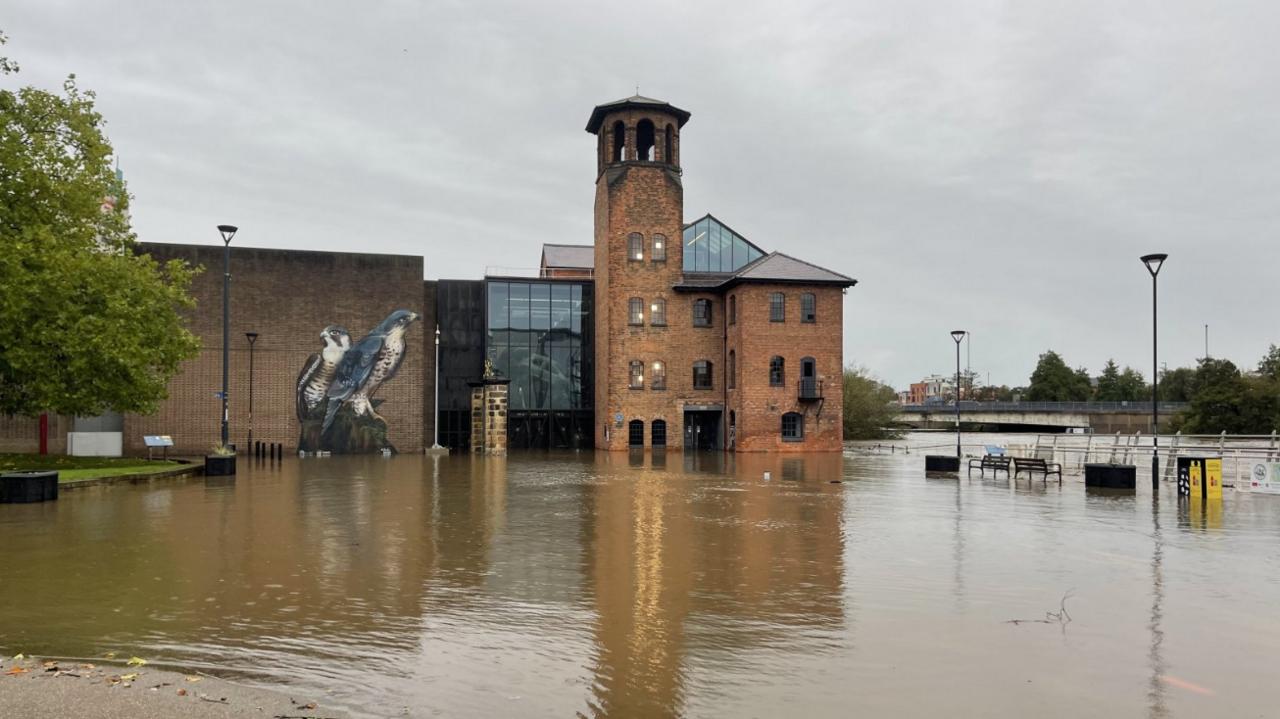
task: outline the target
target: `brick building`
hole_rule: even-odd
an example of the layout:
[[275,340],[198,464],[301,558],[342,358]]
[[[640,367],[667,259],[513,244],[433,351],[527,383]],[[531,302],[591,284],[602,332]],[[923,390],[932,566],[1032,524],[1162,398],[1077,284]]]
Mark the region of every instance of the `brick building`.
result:
[[[253,440],[283,444],[286,450],[370,451],[385,446],[404,452],[421,451],[435,440],[457,451],[470,447],[472,420],[470,388],[489,366],[508,386],[507,435],[509,448],[702,449],[793,452],[838,450],[842,439],[843,293],[855,280],[781,253],[765,251],[710,215],[685,223],[680,133],[691,114],[663,102],[636,96],[594,108],[586,129],[596,136],[597,170],[593,244],[544,244],[536,270],[491,269],[482,280],[424,281],[422,257],[261,249],[233,245],[229,409],[232,442],[248,442],[251,384]],[[185,312],[189,327],[203,342],[199,356],[185,364],[156,417],[123,417],[124,452],[144,455],[143,435],[170,434],[178,452],[204,452],[219,436],[222,341],[222,247],[143,243],[138,248],[160,261],[177,258],[206,267],[191,289],[197,306]],[[404,343],[398,371],[378,388],[371,410],[379,425],[341,401],[303,405],[309,374],[334,349],[339,363],[399,312],[416,320],[398,329]],[[0,418],[0,447],[32,449],[34,420]],[[336,430],[328,427],[325,409],[340,406]],[[59,418],[52,426],[67,429],[75,418]],[[439,373],[435,365],[436,328],[439,332]],[[440,384],[438,414],[434,412],[437,376]],[[252,352],[246,333],[257,333]]]

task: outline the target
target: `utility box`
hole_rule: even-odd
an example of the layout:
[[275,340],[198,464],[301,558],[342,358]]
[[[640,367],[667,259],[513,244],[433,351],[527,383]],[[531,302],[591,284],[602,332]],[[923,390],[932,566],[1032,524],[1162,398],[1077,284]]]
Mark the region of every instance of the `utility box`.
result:
[[1087,463],[1084,467],[1085,483],[1087,488],[1123,490],[1136,490],[1136,466],[1128,465],[1104,463]]
[[1184,497],[1221,500],[1222,496],[1222,459],[1203,457],[1177,457],[1178,495]]
[[55,471],[38,471],[34,472],[20,472],[0,474],[0,503],[32,503],[56,500],[58,496],[58,483],[59,473]]

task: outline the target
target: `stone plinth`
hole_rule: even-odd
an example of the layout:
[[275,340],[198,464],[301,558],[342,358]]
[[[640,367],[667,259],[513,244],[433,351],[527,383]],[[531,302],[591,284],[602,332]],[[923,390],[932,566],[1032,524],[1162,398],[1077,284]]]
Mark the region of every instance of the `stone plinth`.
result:
[[479,381],[467,383],[472,391],[472,417],[471,450],[473,454],[495,455],[502,456],[507,454],[507,417],[509,380],[487,378]]

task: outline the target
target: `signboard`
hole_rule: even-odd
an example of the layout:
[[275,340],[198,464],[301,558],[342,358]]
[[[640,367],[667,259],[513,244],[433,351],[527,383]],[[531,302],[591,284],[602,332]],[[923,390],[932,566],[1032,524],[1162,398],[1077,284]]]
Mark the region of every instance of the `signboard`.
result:
[[170,435],[160,435],[158,436],[144,436],[144,442],[147,447],[166,447],[173,446],[173,441]]
[[1259,461],[1252,464],[1249,479],[1252,492],[1280,494],[1280,462],[1267,462]]
[[1176,459],[1178,471],[1178,496],[1216,500],[1222,499],[1222,458],[1180,457]]

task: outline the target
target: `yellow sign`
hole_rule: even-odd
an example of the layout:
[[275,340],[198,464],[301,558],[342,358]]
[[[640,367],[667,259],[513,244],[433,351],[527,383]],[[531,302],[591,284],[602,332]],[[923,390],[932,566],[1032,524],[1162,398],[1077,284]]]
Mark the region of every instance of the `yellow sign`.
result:
[[1196,498],[1200,498],[1205,496],[1204,492],[1201,463],[1199,460],[1191,462],[1189,473],[1190,477],[1191,497]]
[[1205,472],[1206,492],[1203,496],[1210,500],[1218,499],[1222,498],[1222,459],[1207,459],[1205,462]]

